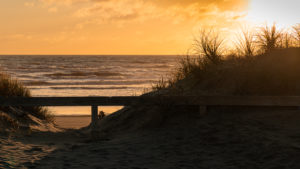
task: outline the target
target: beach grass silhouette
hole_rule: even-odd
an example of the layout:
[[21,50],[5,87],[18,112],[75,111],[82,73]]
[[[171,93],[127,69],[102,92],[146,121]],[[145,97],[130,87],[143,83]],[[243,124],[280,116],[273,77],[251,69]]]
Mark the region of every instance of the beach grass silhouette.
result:
[[293,95],[299,95],[300,91],[298,87],[300,83],[298,76],[300,69],[298,69],[300,62],[300,45],[298,44],[299,32],[298,25],[294,27],[294,32],[287,32],[279,30],[274,23],[272,26],[259,27],[257,32],[242,31],[242,33],[235,44],[235,48],[234,52],[226,52],[230,49],[223,43],[225,40],[220,38],[219,34],[212,31],[200,31],[199,38],[194,39],[194,53],[182,57],[177,68],[169,78],[162,79],[156,86],[154,85],[153,90],[166,90],[174,94],[184,95],[188,94],[207,95]]

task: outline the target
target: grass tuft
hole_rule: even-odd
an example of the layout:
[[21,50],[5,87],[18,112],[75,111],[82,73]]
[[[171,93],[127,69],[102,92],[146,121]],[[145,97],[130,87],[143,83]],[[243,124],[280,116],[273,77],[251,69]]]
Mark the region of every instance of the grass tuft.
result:
[[210,30],[202,29],[200,32],[199,36],[194,39],[194,43],[193,47],[194,47],[195,54],[208,60],[215,64],[217,64],[221,62],[223,51],[222,45],[224,41],[224,39],[220,38],[220,34],[217,32],[213,30]]
[[239,34],[237,38],[237,43],[236,41],[235,46],[237,51],[237,55],[242,56],[249,57],[253,57],[255,53],[256,48],[255,43],[255,38],[254,33],[251,32],[247,30],[243,30],[241,34]]
[[[22,125],[22,126],[27,125],[27,126],[33,123],[35,123],[30,119],[29,115],[33,116],[44,121],[46,123],[50,123],[54,121],[54,116],[45,108],[40,106],[30,107],[16,106],[14,107],[10,106],[8,107],[0,107],[0,119],[2,126],[0,127],[6,127],[11,129],[15,129]],[[3,97],[31,97],[30,91],[21,83],[15,79],[11,78],[9,75],[2,73],[0,75],[0,96]]]
[[257,35],[257,43],[258,43],[260,47],[262,52],[267,53],[271,52],[271,51],[280,47],[280,40],[282,36],[282,32],[281,31],[277,29],[275,24],[274,24],[271,26],[266,25],[265,27],[261,27],[259,32]]
[[162,77],[158,82],[153,85],[152,86],[152,90],[157,91],[159,91],[166,88],[170,86],[168,81],[167,81]]

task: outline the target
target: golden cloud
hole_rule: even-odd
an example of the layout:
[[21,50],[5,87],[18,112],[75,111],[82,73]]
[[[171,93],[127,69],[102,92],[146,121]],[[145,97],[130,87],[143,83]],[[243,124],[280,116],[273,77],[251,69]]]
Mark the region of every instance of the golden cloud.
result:
[[76,12],[76,16],[84,17],[85,16],[90,16],[97,13],[103,15],[110,15],[113,17],[105,17],[108,18],[117,18],[132,19],[142,15],[147,15],[164,16],[167,14],[176,15],[184,15],[190,17],[195,17],[203,15],[207,13],[216,12],[233,11],[235,12],[245,10],[247,7],[249,0],[151,0],[153,1],[145,0],[37,0],[40,2],[47,4],[51,4],[70,5],[80,3],[85,3],[84,7],[83,7]]
[[176,23],[181,20],[198,20],[205,19],[205,17],[213,15],[222,15],[227,18],[228,17],[238,18],[242,15],[238,12],[244,11],[247,6],[247,0],[155,0],[151,1],[141,0],[91,0],[89,6],[79,9],[75,12],[74,16],[79,17],[95,17],[102,21],[144,21],[150,19],[156,18],[161,19],[168,19],[172,21],[176,21]]
[[[12,43],[26,44],[24,39],[30,38],[25,30],[31,30],[38,33],[33,35],[30,43],[40,45],[41,52],[72,53],[76,52],[83,53],[90,53],[123,54],[127,53],[144,54],[174,54],[188,49],[194,34],[198,31],[200,27],[207,26],[230,30],[235,26],[244,15],[247,7],[247,0],[26,0],[25,6],[31,10],[36,10],[33,8],[39,8],[40,16],[37,17],[40,22],[38,22],[29,15],[27,20],[31,20],[31,24],[26,24],[27,29],[21,29],[17,32],[7,31],[13,34],[18,34],[10,38]],[[14,50],[13,45],[5,47]],[[32,44],[31,49],[34,50],[37,46]],[[48,30],[40,30],[39,27],[44,27]]]

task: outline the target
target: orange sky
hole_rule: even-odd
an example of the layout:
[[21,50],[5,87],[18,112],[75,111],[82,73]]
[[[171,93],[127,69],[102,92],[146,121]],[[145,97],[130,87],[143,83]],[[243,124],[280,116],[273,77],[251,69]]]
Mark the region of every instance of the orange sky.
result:
[[[6,0],[0,1],[0,54],[183,54],[190,48],[193,38],[201,26],[213,26],[219,28],[224,31],[233,31],[245,20],[249,7],[251,3],[246,0]],[[258,16],[250,15],[253,19]],[[252,8],[252,14],[256,12]]]

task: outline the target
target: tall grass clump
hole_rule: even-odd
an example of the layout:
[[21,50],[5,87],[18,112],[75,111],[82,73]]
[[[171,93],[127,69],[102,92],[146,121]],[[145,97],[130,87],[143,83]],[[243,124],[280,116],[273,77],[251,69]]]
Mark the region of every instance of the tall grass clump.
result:
[[279,30],[277,28],[275,24],[274,24],[271,26],[266,25],[265,27],[261,27],[259,32],[257,35],[257,42],[261,50],[261,52],[267,53],[270,52],[275,49],[280,47],[280,39],[282,36],[282,32]]
[[217,64],[221,62],[223,51],[222,45],[224,41],[225,40],[221,38],[219,33],[211,29],[211,30],[202,29],[200,32],[199,36],[194,39],[194,43],[193,47],[194,47],[195,54],[208,60],[215,64]]
[[256,46],[255,45],[255,38],[254,33],[251,32],[247,30],[243,30],[241,34],[238,34],[237,38],[237,42],[235,44],[236,49],[239,56],[251,57],[255,55]]
[[[17,129],[21,126],[27,126],[31,124],[34,124],[34,121],[29,117],[31,116],[35,117],[47,123],[53,122],[53,117],[49,111],[45,108],[40,106],[31,107],[15,106],[10,106],[6,107],[0,107],[0,126],[2,129],[6,128]],[[8,75],[3,73],[0,73],[0,96],[3,97],[31,97],[30,91],[25,87],[18,81],[12,78]]]

